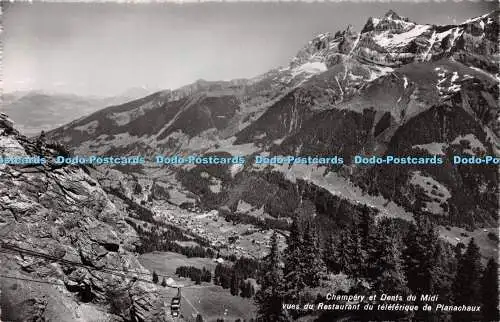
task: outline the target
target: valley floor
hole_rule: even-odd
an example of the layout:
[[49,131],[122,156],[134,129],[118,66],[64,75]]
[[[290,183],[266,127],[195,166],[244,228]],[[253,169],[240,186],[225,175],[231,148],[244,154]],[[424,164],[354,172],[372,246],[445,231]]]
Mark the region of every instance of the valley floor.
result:
[[[187,321],[194,320],[199,313],[205,321],[215,321],[219,318],[223,318],[228,321],[233,321],[237,319],[251,319],[256,309],[252,299],[244,298],[237,296],[232,296],[228,289],[224,289],[220,286],[204,282],[200,285],[196,285],[189,279],[175,276],[175,271],[178,266],[193,266],[200,269],[204,267],[208,269],[213,273],[216,263],[212,259],[206,258],[189,258],[181,254],[169,252],[155,252],[140,255],[139,260],[143,266],[152,272],[154,271],[158,273],[160,277],[163,275],[171,277],[175,280],[175,285],[183,286],[181,290],[183,298],[181,302],[181,313]],[[162,295],[168,307],[171,300],[177,293],[176,288],[169,287],[165,287]]]

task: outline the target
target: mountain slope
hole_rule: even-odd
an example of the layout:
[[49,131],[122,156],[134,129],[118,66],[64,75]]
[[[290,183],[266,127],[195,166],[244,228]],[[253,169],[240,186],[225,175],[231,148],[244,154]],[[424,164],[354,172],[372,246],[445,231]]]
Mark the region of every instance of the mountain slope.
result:
[[[0,165],[0,238],[1,244],[0,267],[2,319],[6,321],[29,320],[79,321],[98,320],[112,320],[163,321],[163,303],[158,298],[158,288],[147,281],[150,273],[141,266],[133,252],[138,241],[135,231],[124,221],[125,215],[113,204],[99,184],[88,175],[85,168],[73,166],[58,166],[48,163],[43,165]],[[48,159],[61,153],[60,146],[38,144],[19,134],[4,116],[0,116],[0,157],[34,158],[40,156]]]

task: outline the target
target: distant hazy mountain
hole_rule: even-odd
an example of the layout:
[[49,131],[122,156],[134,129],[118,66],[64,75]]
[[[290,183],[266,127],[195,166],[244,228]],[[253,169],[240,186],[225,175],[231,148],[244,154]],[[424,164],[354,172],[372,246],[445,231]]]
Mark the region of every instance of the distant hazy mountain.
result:
[[151,93],[152,92],[142,88],[132,88],[119,95],[112,97],[105,97],[81,96],[70,94],[47,93],[42,91],[22,91],[4,94],[2,100],[0,107],[0,112],[6,113],[15,122],[17,127],[23,134],[28,136],[37,135],[42,130],[50,130],[76,119],[106,107],[123,103]]

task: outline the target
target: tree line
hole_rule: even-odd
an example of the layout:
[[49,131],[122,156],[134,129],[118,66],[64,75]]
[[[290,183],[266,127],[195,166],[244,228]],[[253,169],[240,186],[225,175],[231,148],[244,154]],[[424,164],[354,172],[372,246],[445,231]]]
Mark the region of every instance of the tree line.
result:
[[[263,259],[258,272],[258,281],[260,289],[255,296],[260,321],[289,321],[311,313],[304,311],[288,311],[282,309],[282,303],[316,303],[326,300],[317,287],[328,285],[328,279],[334,274],[346,274],[352,285],[347,293],[351,294],[400,294],[406,299],[406,295],[438,294],[440,300],[448,304],[461,305],[482,305],[481,312],[467,312],[445,313],[419,311],[415,313],[379,311],[362,312],[327,312],[319,315],[318,321],[330,321],[343,317],[350,317],[354,319],[389,320],[410,319],[414,320],[437,321],[449,320],[456,321],[498,321],[498,295],[497,264],[492,257],[484,268],[481,263],[481,256],[476,241],[472,237],[467,246],[460,244],[454,246],[440,239],[436,227],[428,218],[420,216],[404,230],[396,219],[381,219],[377,222],[367,213],[358,219],[353,220],[350,226],[326,237],[321,237],[315,224],[311,221],[302,222],[294,221],[287,239],[287,247],[283,252],[279,251],[276,232],[272,236],[270,253]],[[417,297],[415,305],[423,305]]]
[[235,296],[239,296],[247,298],[253,297],[255,293],[255,288],[253,283],[247,279],[251,278],[256,279],[259,266],[259,262],[253,259],[241,257],[242,258],[237,259],[233,266],[222,264],[217,264],[214,273],[214,284],[222,286],[225,289],[230,289],[231,294]]
[[[140,221],[162,228],[169,231],[169,234],[177,236],[174,239],[181,241],[194,241],[202,246],[208,247],[210,243],[207,239],[192,233],[188,234],[191,236],[186,236],[186,232],[182,229],[171,224],[161,221],[156,220],[154,217],[154,213],[148,208],[138,204],[129,198],[118,189],[114,188],[110,188],[106,191],[112,194],[123,200],[127,206],[129,211],[128,213],[129,217],[133,218]],[[134,223],[135,224],[130,224],[135,228],[138,226]],[[129,220],[127,221],[129,224],[133,221]],[[144,227],[148,226],[144,223]]]
[[188,277],[197,284],[201,284],[201,282],[211,282],[212,280],[212,275],[210,271],[204,267],[201,269],[197,268],[193,266],[181,266],[176,268],[175,274],[181,277]]
[[237,213],[229,210],[224,210],[223,208],[219,208],[219,212],[224,218],[228,222],[243,224],[249,224],[266,230],[270,229],[277,230],[285,230],[289,229],[289,225],[286,221],[282,219],[265,217],[265,218],[253,216],[248,214],[241,213]]
[[212,258],[215,256],[215,251],[210,248],[197,245],[193,246],[182,246],[175,242],[179,240],[186,240],[186,237],[173,230],[166,228],[155,226],[151,226],[148,228],[143,228],[143,226],[137,224],[130,219],[126,219],[127,223],[135,229],[140,239],[140,244],[136,246],[136,251],[141,254],[157,251],[169,251],[183,254],[189,258],[193,257]]

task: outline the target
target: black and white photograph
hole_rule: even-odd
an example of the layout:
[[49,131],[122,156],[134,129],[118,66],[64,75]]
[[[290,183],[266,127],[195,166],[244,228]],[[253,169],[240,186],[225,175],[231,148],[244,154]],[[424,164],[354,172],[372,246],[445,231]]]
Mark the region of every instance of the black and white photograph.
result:
[[343,322],[347,321],[448,322],[500,321],[498,286],[500,126],[499,10],[497,1],[238,1],[118,1],[11,1],[1,1],[0,112],[0,322]]

